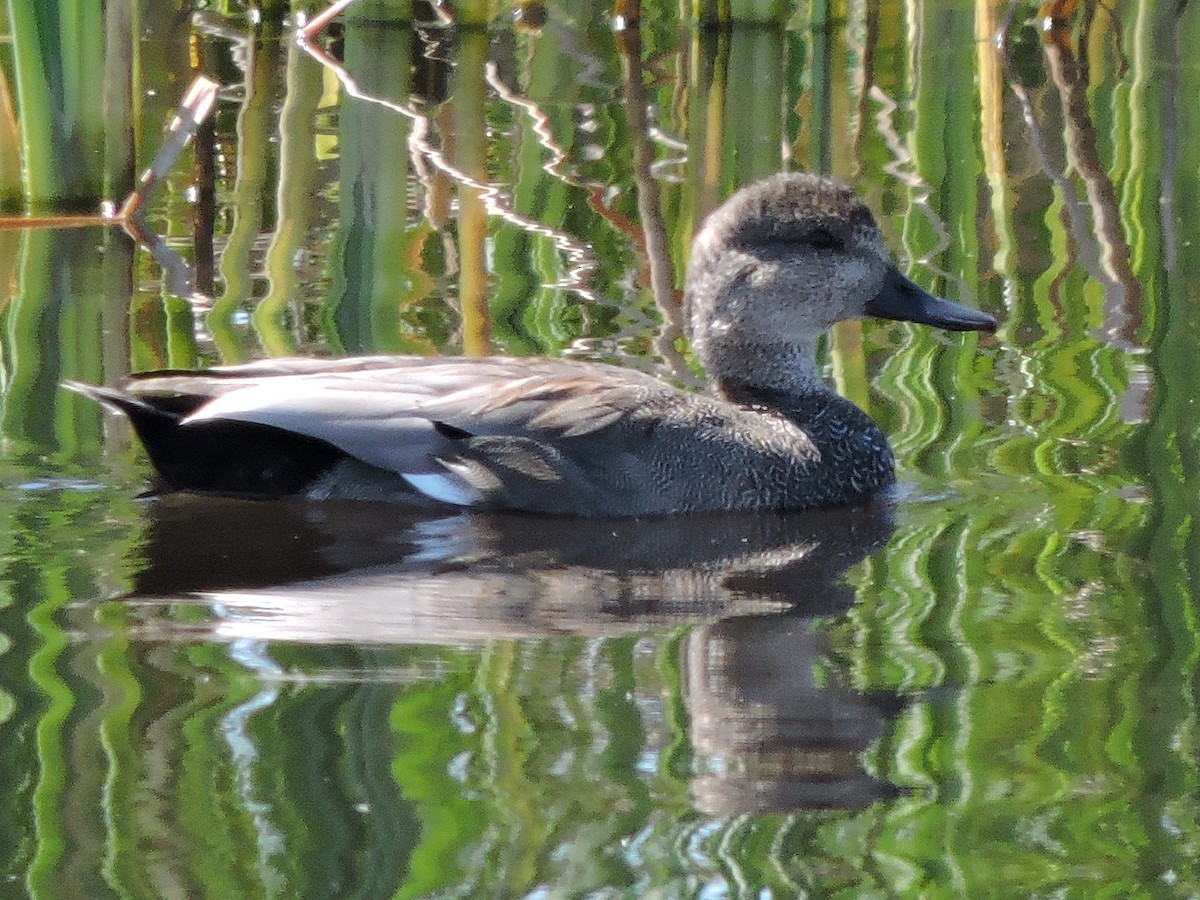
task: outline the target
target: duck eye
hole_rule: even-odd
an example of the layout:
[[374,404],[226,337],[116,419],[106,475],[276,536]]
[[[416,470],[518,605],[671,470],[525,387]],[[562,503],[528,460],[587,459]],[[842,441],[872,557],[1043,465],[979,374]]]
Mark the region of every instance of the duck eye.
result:
[[807,233],[805,237],[805,242],[815,249],[822,250],[841,249],[841,243],[827,228],[817,228]]

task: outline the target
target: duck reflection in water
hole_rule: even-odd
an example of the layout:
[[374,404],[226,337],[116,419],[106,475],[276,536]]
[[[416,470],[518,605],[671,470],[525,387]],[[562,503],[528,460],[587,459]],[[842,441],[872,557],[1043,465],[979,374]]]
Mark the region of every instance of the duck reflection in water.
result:
[[[885,543],[893,529],[893,509],[883,501],[814,513],[753,513],[604,521],[474,513],[432,519],[388,504],[262,503],[175,494],[148,502],[143,565],[123,602],[135,637],[156,642],[261,640],[327,645],[467,644],[495,640],[614,636],[694,624],[684,641],[682,690],[698,765],[692,795],[701,811],[722,815],[753,810],[859,806],[893,791],[864,773],[857,756],[882,734],[900,705],[896,698],[871,698],[846,687],[814,683],[828,647],[814,617],[838,617],[854,603],[854,591],[842,581],[845,570]],[[180,606],[198,608],[202,616],[178,616]],[[363,672],[337,675],[371,679]]]

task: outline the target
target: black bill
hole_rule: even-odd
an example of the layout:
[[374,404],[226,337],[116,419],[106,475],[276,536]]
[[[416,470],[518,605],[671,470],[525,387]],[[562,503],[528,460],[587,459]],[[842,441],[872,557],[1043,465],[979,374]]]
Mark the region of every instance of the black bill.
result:
[[867,304],[865,311],[868,315],[880,318],[912,322],[955,331],[993,331],[998,327],[995,318],[990,315],[935,296],[925,291],[893,267],[890,271],[881,290],[875,298]]

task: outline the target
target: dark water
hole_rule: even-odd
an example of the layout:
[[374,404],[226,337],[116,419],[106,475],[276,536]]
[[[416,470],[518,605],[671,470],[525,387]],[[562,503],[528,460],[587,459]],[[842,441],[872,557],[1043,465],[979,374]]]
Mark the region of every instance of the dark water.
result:
[[[776,896],[1194,896],[1200,891],[1196,596],[1200,311],[1200,72],[1185,49],[1200,43],[1200,9],[1165,0],[1107,7],[1082,2],[1062,30],[1041,30],[1032,4],[854,2],[825,27],[800,16],[789,31],[684,32],[650,9],[640,35],[613,35],[598,4],[555,4],[545,25],[466,34],[350,21],[314,60],[280,32],[212,14],[198,22],[143,9],[141,162],[195,68],[225,85],[213,127],[178,164],[148,215],[157,256],[113,229],[0,231],[0,847],[5,897]],[[1004,323],[995,338],[936,334],[891,322],[841,325],[824,350],[829,378],[884,425],[898,454],[901,488],[885,503],[806,516],[733,516],[609,523],[475,516],[418,517],[387,507],[139,499],[149,468],[125,426],[56,387],[62,378],[112,382],[126,372],[286,354],[359,352],[569,354],[685,377],[686,349],[670,328],[694,222],[738,185],[781,168],[826,170],[856,183],[918,283],[992,312]]]

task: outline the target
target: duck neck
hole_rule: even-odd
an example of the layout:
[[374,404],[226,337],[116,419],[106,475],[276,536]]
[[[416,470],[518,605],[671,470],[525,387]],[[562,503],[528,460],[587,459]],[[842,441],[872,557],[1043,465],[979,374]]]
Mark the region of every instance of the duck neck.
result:
[[765,405],[785,407],[793,405],[806,396],[830,394],[815,363],[815,345],[802,343],[748,344],[739,342],[735,347],[710,346],[705,363],[714,380],[716,390],[722,397],[736,403]]

